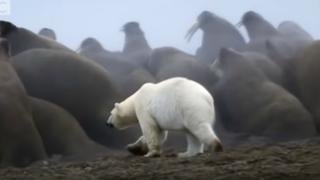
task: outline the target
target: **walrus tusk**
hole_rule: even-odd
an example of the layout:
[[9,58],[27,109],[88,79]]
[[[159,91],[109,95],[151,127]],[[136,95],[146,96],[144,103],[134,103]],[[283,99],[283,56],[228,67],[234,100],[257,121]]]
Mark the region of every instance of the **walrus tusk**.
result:
[[237,28],[241,28],[243,26],[243,22],[241,21],[235,25]]
[[187,32],[185,36],[185,40],[186,38],[189,43],[190,41],[191,40],[193,36],[197,31],[200,27],[199,21],[198,23],[197,21]]

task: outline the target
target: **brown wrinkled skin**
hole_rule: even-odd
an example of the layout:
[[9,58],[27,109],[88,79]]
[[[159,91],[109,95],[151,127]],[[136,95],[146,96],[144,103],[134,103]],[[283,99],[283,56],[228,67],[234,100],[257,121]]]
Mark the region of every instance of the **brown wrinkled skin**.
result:
[[9,62],[9,59],[3,45],[3,41],[1,38],[0,43],[0,164],[6,165],[25,166],[37,160],[46,158],[46,154],[39,134],[33,122],[31,108],[28,100],[28,96],[20,80],[15,71]]
[[72,114],[77,120],[90,138],[100,143],[112,148],[124,148],[126,144],[135,140],[136,137],[130,135],[130,130],[126,131],[118,131],[114,129],[107,128],[105,124],[111,110],[120,97],[109,77],[108,72],[99,65],[84,57],[80,56],[75,53],[70,53],[65,51],[61,51],[45,49],[34,49],[23,52],[12,59],[12,63],[28,92],[32,96],[52,102],[60,106]]

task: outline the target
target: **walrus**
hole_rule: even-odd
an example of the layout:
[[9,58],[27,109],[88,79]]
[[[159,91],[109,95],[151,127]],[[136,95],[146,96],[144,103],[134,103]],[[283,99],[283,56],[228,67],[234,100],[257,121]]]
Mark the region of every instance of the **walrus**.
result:
[[[240,24],[244,25],[247,31],[250,40],[246,48],[247,51],[255,51],[263,54],[268,56],[283,69],[286,63],[285,60],[295,57],[305,47],[305,43],[301,43],[301,40],[297,41],[280,32],[269,22],[259,14],[252,11],[247,11],[243,16]],[[276,54],[274,51],[270,51],[270,49],[276,49]]]
[[[246,58],[244,59],[252,63],[263,72],[266,77],[271,81],[279,85],[283,86],[285,82],[284,81],[284,73],[282,69],[275,62],[265,55],[262,54],[257,52],[249,51],[245,51],[240,54]],[[216,60],[210,67],[210,69],[216,73],[217,73],[217,76],[221,76],[221,64],[219,60]]]
[[215,92],[216,105],[223,123],[227,130],[238,133],[246,133],[257,136],[265,136],[277,141],[284,141],[300,139],[312,137],[316,135],[316,129],[311,115],[297,98],[278,85],[272,82],[264,75],[262,71],[249,61],[245,60],[245,56],[234,50],[223,48],[220,53],[219,60],[222,66],[223,74],[216,87]]
[[182,51],[175,48],[169,47],[164,47],[160,48],[156,48],[153,50],[149,64],[149,69],[152,74],[156,77],[157,81],[160,81],[174,77],[185,77],[192,80],[198,82],[204,86],[210,91],[216,81],[216,77],[207,65],[205,65],[196,60],[195,57]]
[[68,112],[59,106],[44,100],[42,100],[37,98],[29,97],[30,103],[31,101],[33,119],[43,141],[46,151],[49,156],[55,155],[72,156],[92,156],[98,152],[102,152],[107,150],[103,146],[99,145],[90,139],[86,134],[76,119]]
[[43,159],[47,157],[41,138],[33,122],[31,106],[28,99],[28,96],[22,83],[9,61],[9,54],[8,56],[9,48],[8,43],[5,39],[0,39],[0,85],[1,83],[0,92],[0,157],[0,165],[10,165],[22,167],[26,166],[35,161]]
[[298,56],[290,61],[288,66],[286,70],[287,74],[288,84],[289,89],[297,96],[312,114],[319,134],[320,130],[320,87],[318,83],[318,79],[320,75],[320,60],[319,62],[320,56],[320,41],[316,41],[308,47]]
[[130,61],[119,51],[110,51],[104,48],[102,44],[95,38],[91,37],[87,37],[89,38],[86,38],[81,42],[79,48],[78,46],[77,52],[82,55],[92,59],[94,60],[99,57],[101,56],[105,56],[110,57],[121,60],[122,61]]
[[100,42],[93,38],[86,38],[81,44],[79,49],[79,53],[87,57],[105,68],[109,73],[111,79],[119,90],[124,98],[128,97],[141,87],[145,83],[150,82],[154,82],[156,81],[152,74],[140,66],[135,64],[129,60],[123,55],[106,50],[101,44]]
[[40,35],[44,37],[49,38],[53,40],[56,40],[57,39],[56,36],[55,32],[51,29],[47,28],[43,28],[37,33]]
[[122,53],[132,62],[144,68],[146,68],[147,67],[150,56],[152,50],[145,36],[143,31],[140,26],[141,25],[137,22],[133,21],[127,23],[123,25],[122,30],[124,32],[125,36],[125,41]]
[[9,22],[5,21],[0,21],[0,37],[5,38],[7,39],[10,45],[10,55],[13,56],[27,50],[35,48],[44,48],[62,50],[69,51],[73,51],[71,50],[65,46],[55,41],[48,38],[42,37],[24,28],[20,28]]
[[105,69],[92,61],[84,57],[72,52],[49,49],[32,49],[19,54],[12,58],[12,63],[28,92],[31,96],[49,101],[58,105],[72,114],[78,121],[89,137],[98,142],[112,148],[118,148],[122,147],[127,143],[134,139],[133,135],[127,132],[121,133],[114,131],[105,129],[105,111],[112,108],[114,103],[120,99],[120,95],[110,79],[109,74]]
[[220,50],[223,47],[229,48],[233,48],[237,50],[242,50],[246,47],[246,42],[240,32],[230,23],[226,20],[208,11],[203,11],[198,17],[196,22],[189,30],[186,36],[186,38],[190,41],[192,37],[197,31],[199,29],[203,30],[202,44],[197,50],[196,54],[196,58],[202,63],[208,65],[212,64],[214,60],[218,57]]
[[268,56],[276,62],[284,69],[285,69],[289,62],[287,62],[291,60],[302,53],[306,47],[310,46],[314,40],[312,36],[301,27],[297,24],[291,21],[284,21],[278,26],[278,30],[281,34],[287,43],[283,43],[275,42],[272,40],[267,40],[266,44]]
[[284,35],[288,36],[288,38],[292,38],[305,41],[310,42],[314,41],[314,39],[310,33],[309,33],[298,24],[292,21],[282,21],[278,26],[278,31]]
[[246,50],[251,51],[255,51],[263,54],[268,55],[267,51],[265,46],[266,40],[273,38],[278,38],[280,35],[276,28],[259,14],[253,11],[248,11],[243,15],[239,25],[240,26],[244,25],[246,29],[249,39],[249,41],[247,45]]
[[126,97],[127,97],[137,91],[143,84],[148,83],[153,83],[157,82],[157,81],[153,75],[147,71],[141,68],[139,68],[130,72],[124,82],[122,82],[121,88],[126,91],[123,92]]

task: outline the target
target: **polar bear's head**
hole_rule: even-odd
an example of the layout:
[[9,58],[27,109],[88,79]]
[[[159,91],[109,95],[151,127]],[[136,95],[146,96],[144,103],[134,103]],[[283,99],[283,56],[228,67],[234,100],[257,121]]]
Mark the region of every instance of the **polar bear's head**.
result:
[[138,122],[134,111],[133,109],[130,109],[130,107],[126,107],[124,104],[120,103],[115,103],[114,108],[113,108],[109,117],[107,120],[106,125],[109,127],[114,127],[118,129],[124,129],[137,123]]

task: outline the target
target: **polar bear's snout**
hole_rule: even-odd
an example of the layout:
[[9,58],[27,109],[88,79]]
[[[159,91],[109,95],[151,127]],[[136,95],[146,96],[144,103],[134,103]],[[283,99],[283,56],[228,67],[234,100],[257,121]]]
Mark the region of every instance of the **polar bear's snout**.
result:
[[114,126],[112,122],[112,116],[109,116],[108,121],[107,119],[106,126],[112,128],[114,127]]

